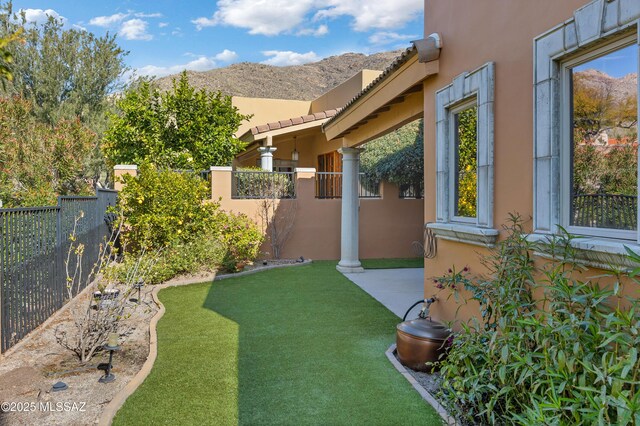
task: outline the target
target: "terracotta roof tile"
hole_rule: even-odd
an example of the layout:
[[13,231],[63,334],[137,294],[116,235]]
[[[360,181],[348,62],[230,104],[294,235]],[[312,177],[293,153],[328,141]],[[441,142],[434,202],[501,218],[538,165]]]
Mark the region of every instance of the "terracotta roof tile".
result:
[[281,129],[306,123],[324,119],[335,116],[340,110],[338,109],[333,109],[325,111],[307,115],[295,117],[266,124],[253,127],[250,129],[252,134],[255,135],[273,130]]

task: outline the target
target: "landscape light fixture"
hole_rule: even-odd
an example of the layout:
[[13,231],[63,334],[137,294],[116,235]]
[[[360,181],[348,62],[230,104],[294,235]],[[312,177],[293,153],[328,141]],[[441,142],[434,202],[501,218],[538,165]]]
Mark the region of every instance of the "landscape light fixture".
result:
[[297,136],[294,136],[294,149],[292,152],[292,157],[291,155],[292,160],[297,162],[299,158],[299,154],[296,148],[297,148]]
[[144,285],[144,282],[142,281],[137,281],[133,286],[134,289],[137,289],[137,294],[138,292],[137,298],[130,298],[129,300],[132,302],[139,304],[141,303],[141,290]]
[[120,350],[120,346],[118,344],[118,333],[109,333],[107,344],[103,346],[104,349],[109,351],[109,360],[107,364],[103,363],[98,366],[98,369],[105,371],[105,375],[99,379],[99,383],[110,383],[115,381],[115,375],[111,372],[112,368],[113,352]]

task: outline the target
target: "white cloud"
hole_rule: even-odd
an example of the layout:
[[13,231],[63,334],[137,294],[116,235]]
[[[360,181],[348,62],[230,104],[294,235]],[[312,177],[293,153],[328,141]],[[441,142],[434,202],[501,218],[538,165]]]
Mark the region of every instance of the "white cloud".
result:
[[141,18],[162,18],[163,16],[163,14],[159,13],[135,13],[134,17],[135,16]]
[[400,34],[393,32],[376,32],[369,37],[369,42],[374,45],[380,46],[384,46],[389,45],[395,43],[400,43],[408,41],[417,39],[419,37],[415,35]]
[[73,27],[78,30],[81,31],[87,32],[88,31],[86,27],[84,27],[81,25],[77,24],[73,24]]
[[137,75],[142,76],[152,76],[161,77],[179,73],[185,70],[194,71],[206,71],[217,67],[216,63],[213,58],[202,56],[185,64],[182,64],[170,66],[162,66],[148,65],[138,69],[137,71]]
[[424,5],[423,0],[382,0],[373,2],[369,0],[327,0],[328,7],[320,9],[315,15],[314,19],[333,18],[341,16],[351,16],[353,19],[352,27],[357,31],[367,31],[373,29],[389,29],[400,28],[417,17],[423,10]]
[[325,35],[329,33],[329,29],[327,25],[322,24],[317,28],[311,28],[303,29],[297,32],[296,35],[303,36],[311,36],[320,37]]
[[216,55],[215,55],[214,59],[223,62],[230,62],[234,61],[238,59],[238,57],[237,52],[226,49],[224,49],[224,50]]
[[170,24],[166,22],[160,22],[159,24],[158,22],[158,27],[161,28],[167,27]]
[[273,50],[269,51],[262,51],[263,55],[271,58],[261,62],[264,64],[277,66],[300,65],[307,63],[319,61],[321,59],[316,53],[312,51],[305,53],[299,53],[291,51],[280,51]]
[[323,35],[322,31],[329,31],[325,24],[314,31],[304,28],[300,29],[301,26],[310,27],[309,21],[316,21],[322,19],[330,19],[345,16],[353,18],[351,26],[357,31],[368,31],[373,29],[388,30],[400,28],[420,15],[423,10],[423,0],[300,0],[293,2],[289,0],[218,0],[216,12],[210,17],[202,17],[192,20],[198,30],[217,25],[226,25],[248,29],[250,34],[275,35],[283,33],[297,33],[301,35]]
[[248,29],[250,34],[275,35],[292,30],[300,25],[304,20],[306,15],[312,10],[316,0],[300,0],[296,1],[284,0],[219,0],[217,3],[218,9],[211,18],[201,17],[192,21],[198,30],[207,27],[223,24]]
[[38,25],[46,23],[49,17],[52,17],[65,23],[66,23],[66,19],[54,10],[50,9],[42,10],[44,9],[20,9],[19,13],[24,13],[25,19],[27,23],[34,24]]
[[106,16],[98,16],[90,19],[89,24],[91,25],[103,27],[109,27],[120,22],[130,15],[128,14],[121,13],[117,13],[112,15]]
[[154,38],[153,36],[147,32],[148,23],[146,21],[139,19],[132,19],[124,22],[123,23],[119,31],[119,34],[128,40],[139,40],[148,41]]

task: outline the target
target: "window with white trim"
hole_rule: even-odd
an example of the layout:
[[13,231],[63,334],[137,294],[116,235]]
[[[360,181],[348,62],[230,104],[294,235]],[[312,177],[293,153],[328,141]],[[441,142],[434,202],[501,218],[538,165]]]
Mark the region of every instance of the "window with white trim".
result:
[[[559,233],[559,226],[584,237],[572,241],[579,258],[591,265],[601,267],[630,265],[626,255],[626,248],[640,252],[640,234],[638,230],[637,163],[637,108],[638,88],[637,84],[640,2],[625,0],[593,0],[574,12],[573,17],[534,39],[534,206],[532,239],[544,241]],[[623,95],[625,82],[630,88],[631,96]],[[636,79],[636,84],[628,83],[628,79]]]
[[561,223],[571,234],[637,240],[638,196],[638,88],[637,84],[638,66],[638,46],[634,37],[628,37],[562,63],[561,121],[562,125],[560,160],[561,164]]
[[436,95],[436,161],[437,167],[436,222],[427,225],[440,238],[480,245],[490,246],[495,243],[498,233],[493,227],[493,182],[494,64],[490,62],[471,72],[461,74],[448,86],[438,91]]

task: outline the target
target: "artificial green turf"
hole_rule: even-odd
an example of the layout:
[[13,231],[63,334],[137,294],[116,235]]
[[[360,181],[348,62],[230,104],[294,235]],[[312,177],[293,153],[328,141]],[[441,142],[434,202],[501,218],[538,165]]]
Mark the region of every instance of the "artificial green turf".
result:
[[128,400],[115,419],[115,425],[164,424],[193,424],[230,425],[240,424],[323,425],[441,425],[439,417],[387,360],[384,352],[393,341],[397,317],[335,270],[335,262],[315,262],[309,265],[267,271],[256,274],[203,284],[165,289],[159,295],[167,310],[158,327],[158,357],[151,373],[142,385]]
[[385,269],[408,268],[424,268],[424,258],[400,258],[398,259],[367,259],[361,260],[362,267],[366,269]]

